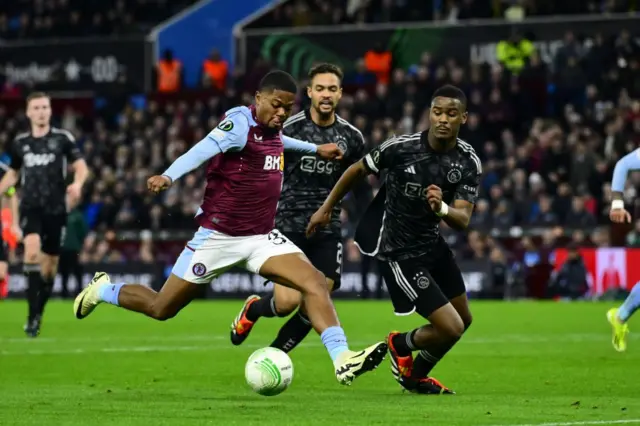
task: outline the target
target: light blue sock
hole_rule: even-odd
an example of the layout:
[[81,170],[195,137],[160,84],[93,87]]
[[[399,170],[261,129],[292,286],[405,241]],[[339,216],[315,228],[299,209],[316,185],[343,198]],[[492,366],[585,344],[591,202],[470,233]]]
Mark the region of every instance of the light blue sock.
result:
[[103,285],[99,290],[99,296],[100,300],[113,305],[119,306],[118,299],[120,291],[124,283],[119,283],[115,284]]
[[626,299],[620,307],[618,313],[618,317],[622,322],[626,322],[631,316],[640,306],[640,281],[634,285],[634,286]]
[[334,362],[340,354],[344,352],[349,350],[346,337],[343,329],[339,326],[332,326],[324,330],[321,335],[321,339],[327,350],[331,358]]

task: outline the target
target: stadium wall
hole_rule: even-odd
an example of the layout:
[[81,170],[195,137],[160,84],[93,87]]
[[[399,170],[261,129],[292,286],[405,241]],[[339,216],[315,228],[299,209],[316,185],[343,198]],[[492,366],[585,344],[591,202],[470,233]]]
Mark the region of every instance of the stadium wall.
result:
[[277,0],[202,0],[186,10],[161,24],[152,31],[148,38],[155,44],[154,53],[156,61],[165,49],[171,49],[176,57],[183,62],[185,70],[185,81],[188,86],[194,86],[198,84],[199,71],[202,63],[207,57],[213,48],[218,49],[224,59],[228,61],[231,69],[235,67],[235,44],[233,34],[234,26],[246,20],[264,8],[269,8],[281,2]]

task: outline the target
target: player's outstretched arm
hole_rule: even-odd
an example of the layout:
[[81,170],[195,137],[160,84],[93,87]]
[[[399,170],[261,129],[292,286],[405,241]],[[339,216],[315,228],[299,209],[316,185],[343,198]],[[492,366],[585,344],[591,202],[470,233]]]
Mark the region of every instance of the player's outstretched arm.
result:
[[635,150],[622,158],[616,163],[613,174],[612,185],[612,201],[610,213],[610,219],[615,223],[631,222],[631,216],[628,211],[624,208],[623,194],[625,185],[629,171],[634,170],[640,170],[640,150]]
[[281,135],[285,151],[289,151],[310,154],[317,154],[324,159],[331,160],[341,160],[343,153],[337,145],[332,143],[330,144],[317,145],[312,143],[296,139],[288,136]]
[[206,161],[221,153],[242,150],[246,144],[249,125],[247,119],[241,114],[235,114],[224,120],[211,132],[202,140],[196,144],[188,151],[173,162],[169,168],[161,175],[150,177],[147,183],[149,190],[156,193],[165,190],[170,187],[173,182],[188,173],[197,168]]
[[369,169],[365,166],[364,160],[360,160],[352,165],[344,172],[319,210],[311,217],[310,222],[307,228],[307,236],[313,234],[319,226],[325,226],[330,222],[332,209],[358,184],[370,173]]

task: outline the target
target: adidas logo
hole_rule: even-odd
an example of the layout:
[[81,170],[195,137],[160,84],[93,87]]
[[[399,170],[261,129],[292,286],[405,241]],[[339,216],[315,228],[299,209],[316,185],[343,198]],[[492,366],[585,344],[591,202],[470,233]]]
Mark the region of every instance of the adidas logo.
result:
[[410,174],[416,174],[416,172],[414,166],[412,165],[405,169],[405,173],[406,172]]

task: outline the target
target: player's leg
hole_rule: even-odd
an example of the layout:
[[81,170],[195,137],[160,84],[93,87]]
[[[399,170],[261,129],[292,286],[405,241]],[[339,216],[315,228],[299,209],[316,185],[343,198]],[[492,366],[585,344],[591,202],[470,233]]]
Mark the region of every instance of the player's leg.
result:
[[185,280],[172,273],[164,284],[161,290],[157,292],[143,285],[137,284],[111,283],[109,275],[103,272],[97,272],[89,285],[78,295],[74,304],[74,311],[77,319],[82,319],[89,315],[99,303],[108,303],[135,312],[141,313],[149,317],[160,321],[164,321],[174,317],[183,308],[192,301],[197,292],[197,284]]
[[67,218],[65,213],[60,215],[45,215],[43,219],[41,234],[41,248],[40,261],[41,287],[36,300],[36,324],[39,329],[42,316],[46,305],[52,293],[58,269],[60,254],[66,228],[66,224]]
[[60,276],[61,290],[60,297],[63,299],[67,299],[70,293],[69,290],[69,280],[71,273],[71,257],[72,253],[66,250],[62,250],[58,264],[58,272]]
[[619,308],[612,308],[607,313],[607,318],[612,327],[612,344],[615,350],[619,352],[625,351],[627,347],[627,335],[629,332],[629,328],[627,322],[634,312],[640,308],[640,282],[635,284],[630,293],[623,303]]
[[[465,333],[472,323],[472,315],[470,310],[463,277],[461,272],[451,253],[447,253],[447,255],[440,260],[437,267],[432,268],[431,273],[440,288],[458,314],[464,327]],[[414,362],[413,377],[420,379],[426,378],[434,367],[451,348],[447,343],[441,347],[424,347],[416,356]]]
[[[301,292],[275,283],[273,294],[263,297],[252,295],[245,302],[240,312],[234,320],[231,327],[231,340],[234,345],[242,344],[248,336],[259,318],[287,317],[301,305],[302,297]],[[311,263],[327,277],[327,284],[330,291],[337,287],[335,283],[339,281],[341,271],[342,249],[342,243],[332,236],[315,235],[311,240],[303,234],[291,233],[283,236],[301,249]],[[271,346],[289,352],[308,335],[312,328],[311,323],[303,307],[284,324]]]
[[37,321],[35,321],[37,313],[37,299],[43,284],[42,283],[41,268],[40,264],[41,258],[41,240],[40,233],[42,229],[42,211],[22,210],[20,213],[21,222],[20,223],[24,237],[23,240],[24,251],[23,262],[23,270],[27,283],[28,318],[23,330],[31,337],[36,337],[38,333]]
[[185,248],[174,265],[172,273],[158,293],[143,285],[119,283],[112,283],[108,275],[102,272],[96,273],[90,285],[86,288],[76,297],[74,305],[74,313],[77,319],[81,319],[89,315],[97,305],[103,302],[118,306],[131,311],[142,313],[149,317],[162,321],[172,318],[196,296],[199,284],[208,284],[221,269],[215,262],[224,262],[226,268],[234,263],[228,259],[229,253],[221,252],[217,245],[218,241],[213,239],[214,231],[200,228]]
[[327,288],[325,278],[318,270],[313,267],[299,249],[277,231],[273,231],[269,236],[257,241],[251,257],[247,260],[247,270],[256,272],[265,277],[301,292],[312,326],[320,335],[334,363],[337,379],[343,384],[348,384],[356,377],[377,367],[384,358],[386,350],[386,344],[380,342],[356,353],[349,350],[345,334],[341,327]]
[[[270,346],[276,348],[280,349],[287,353],[293,350],[298,344],[302,342],[311,331],[313,327],[307,313],[304,303],[299,303],[294,306],[292,302],[295,300],[291,297],[281,304],[292,313],[299,305],[299,309],[287,321],[280,329],[276,337]],[[334,280],[330,278],[326,278],[327,289],[331,292],[335,289],[335,284]],[[276,307],[280,305],[276,296]]]
[[407,315],[416,312],[424,318],[429,320],[430,324],[404,333],[392,332],[388,338],[389,351],[391,355],[392,372],[396,380],[407,390],[423,393],[453,393],[434,379],[419,380],[413,377],[413,352],[428,348],[441,348],[443,352],[439,350],[431,349],[432,355],[439,359],[446,352],[444,348],[453,346],[463,333],[464,327],[462,320],[452,304],[450,303],[424,265],[424,259],[411,259],[399,262],[383,262],[379,264],[397,315]]
[[[311,241],[311,245],[305,253],[313,265],[321,272],[325,275],[328,289],[331,293],[340,287],[340,282],[342,267],[342,244],[341,240],[332,236],[319,234],[314,241]],[[312,328],[311,323],[306,312],[306,308],[303,304],[295,314],[291,316],[285,324],[280,329],[277,336],[270,346],[289,352],[295,348],[308,335]],[[291,299],[287,299],[282,303],[276,298],[276,307],[283,305],[287,309],[292,308]]]
[[8,277],[8,245],[4,241],[0,241],[0,300],[7,297],[9,288]]
[[230,337],[232,344],[239,345],[243,343],[248,337],[259,318],[286,317],[298,307],[302,300],[302,294],[298,291],[275,283],[273,294],[263,297],[256,295],[249,296],[245,301],[242,308],[239,313],[235,318],[231,326]]

